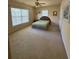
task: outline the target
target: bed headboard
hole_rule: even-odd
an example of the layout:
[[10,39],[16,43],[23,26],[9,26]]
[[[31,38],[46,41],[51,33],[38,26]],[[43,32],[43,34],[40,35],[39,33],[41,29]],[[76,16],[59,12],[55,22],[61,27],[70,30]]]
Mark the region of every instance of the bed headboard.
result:
[[50,18],[46,16],[43,16],[39,19],[42,20],[48,20],[51,25],[51,21]]

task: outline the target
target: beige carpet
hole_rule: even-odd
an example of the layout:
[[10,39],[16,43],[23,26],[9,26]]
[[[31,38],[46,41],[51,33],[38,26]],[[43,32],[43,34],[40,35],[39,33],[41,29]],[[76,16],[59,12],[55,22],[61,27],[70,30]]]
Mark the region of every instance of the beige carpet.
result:
[[11,51],[11,55],[12,59],[67,59],[67,57],[64,47],[61,37],[58,27],[54,25],[52,25],[49,29],[48,31],[36,29],[34,29],[30,26],[22,30],[16,32],[10,35],[9,34],[10,45]]

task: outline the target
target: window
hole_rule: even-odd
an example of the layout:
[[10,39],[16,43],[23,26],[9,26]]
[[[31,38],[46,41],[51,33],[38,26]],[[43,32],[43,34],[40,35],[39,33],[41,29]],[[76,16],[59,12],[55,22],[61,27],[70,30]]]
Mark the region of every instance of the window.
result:
[[14,27],[15,26],[23,23],[29,22],[29,10],[25,9],[13,8],[11,8],[12,19],[12,23]]
[[42,16],[48,16],[48,10],[42,10]]
[[40,12],[39,10],[39,13],[37,15],[37,19],[39,19],[43,16],[48,16],[48,10],[43,10]]

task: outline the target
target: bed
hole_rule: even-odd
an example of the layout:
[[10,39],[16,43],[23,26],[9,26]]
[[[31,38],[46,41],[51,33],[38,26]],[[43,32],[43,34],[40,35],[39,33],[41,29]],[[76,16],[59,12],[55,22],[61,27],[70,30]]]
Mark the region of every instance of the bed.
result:
[[45,29],[46,31],[49,27],[51,23],[51,21],[49,17],[45,16],[44,16],[40,18],[41,19],[37,21],[32,24],[32,28]]

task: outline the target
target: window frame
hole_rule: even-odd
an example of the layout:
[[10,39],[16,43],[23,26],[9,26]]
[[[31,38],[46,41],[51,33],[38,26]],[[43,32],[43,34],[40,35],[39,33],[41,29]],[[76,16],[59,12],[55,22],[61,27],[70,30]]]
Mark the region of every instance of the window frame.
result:
[[46,16],[49,16],[49,12],[48,9],[45,9],[38,11],[37,16],[38,21],[43,15],[42,16],[42,11],[47,10],[48,15]]
[[[30,10],[26,8],[23,8],[11,7],[11,13],[12,24],[14,27],[22,24],[27,23],[30,21],[30,17],[29,13],[30,15]],[[13,16],[12,13],[12,8],[16,9],[20,9],[21,10],[20,14],[22,15],[20,16]],[[17,18],[18,17],[22,20],[20,22],[22,23],[17,24],[13,24],[13,19],[12,18],[15,17]],[[22,14],[22,10],[27,10],[29,12],[27,14],[29,15],[23,16]],[[26,18],[28,17],[28,21],[26,20],[28,22],[24,22],[22,21],[23,17],[27,17]]]
[[[43,11],[47,11],[47,14],[48,14],[48,9],[44,9],[46,10],[41,10],[41,16],[44,16],[42,15]],[[46,15],[45,14],[45,16],[46,16]],[[47,15],[47,16],[48,16],[48,15]]]

